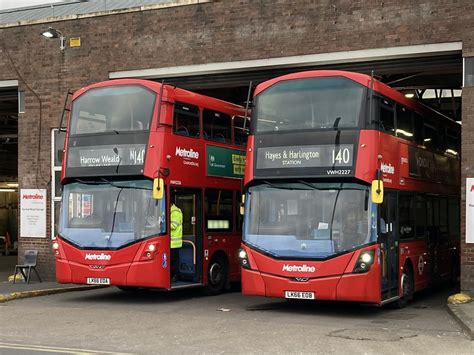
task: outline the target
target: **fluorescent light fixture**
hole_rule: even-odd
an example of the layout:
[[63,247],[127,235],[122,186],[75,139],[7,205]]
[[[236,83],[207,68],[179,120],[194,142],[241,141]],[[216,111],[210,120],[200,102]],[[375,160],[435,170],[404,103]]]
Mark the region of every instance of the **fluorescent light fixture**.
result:
[[450,149],[446,149],[446,153],[448,153],[454,155],[458,155],[458,152],[454,150]]
[[42,33],[43,36],[47,38],[54,38],[54,34],[50,31],[46,31]]
[[0,188],[0,192],[16,192],[16,190],[14,189]]
[[7,183],[6,185],[9,187],[17,187],[20,185],[17,183]]
[[413,133],[405,131],[405,130],[400,129],[396,129],[396,133],[399,134],[401,134],[407,137],[412,137],[413,135]]
[[405,97],[409,98],[413,98],[415,96],[414,93],[407,93],[406,92]]
[[45,31],[41,33],[42,35],[43,36],[49,39],[55,38],[59,38],[60,40],[60,50],[63,51],[66,47],[66,37],[60,31],[55,29],[51,27],[49,27],[48,30]]
[[426,138],[425,137],[424,142],[430,142],[431,140],[431,138]]

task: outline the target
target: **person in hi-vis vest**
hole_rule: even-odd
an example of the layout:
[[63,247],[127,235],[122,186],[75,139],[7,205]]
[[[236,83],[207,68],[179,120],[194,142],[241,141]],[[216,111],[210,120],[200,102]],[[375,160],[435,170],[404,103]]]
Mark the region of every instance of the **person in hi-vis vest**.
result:
[[183,215],[181,209],[172,203],[170,210],[170,230],[171,228],[170,237],[170,243],[171,265],[171,280],[172,282],[176,280],[178,274],[179,264],[179,250],[182,246],[182,231]]

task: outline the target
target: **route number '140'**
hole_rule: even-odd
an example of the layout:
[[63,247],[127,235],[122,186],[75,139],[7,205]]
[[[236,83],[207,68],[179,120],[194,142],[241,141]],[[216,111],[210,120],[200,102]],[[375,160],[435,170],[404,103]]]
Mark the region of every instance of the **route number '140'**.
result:
[[342,149],[340,149],[337,151],[333,149],[332,152],[332,164],[337,164],[335,163],[343,164],[341,163],[348,164],[350,160],[350,149],[346,148]]

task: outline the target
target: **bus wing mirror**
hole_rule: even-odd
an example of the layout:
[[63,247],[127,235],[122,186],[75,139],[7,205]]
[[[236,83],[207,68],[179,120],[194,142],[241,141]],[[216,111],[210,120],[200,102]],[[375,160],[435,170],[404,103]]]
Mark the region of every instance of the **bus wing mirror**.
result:
[[240,206],[240,215],[244,215],[245,198],[245,194],[242,194],[241,198],[241,202],[239,208]]
[[384,193],[383,182],[379,180],[373,180],[372,182],[371,191],[371,195],[372,203],[377,204],[381,204],[383,201]]
[[161,200],[163,198],[164,190],[164,180],[161,178],[155,178],[153,181],[153,198],[157,200]]

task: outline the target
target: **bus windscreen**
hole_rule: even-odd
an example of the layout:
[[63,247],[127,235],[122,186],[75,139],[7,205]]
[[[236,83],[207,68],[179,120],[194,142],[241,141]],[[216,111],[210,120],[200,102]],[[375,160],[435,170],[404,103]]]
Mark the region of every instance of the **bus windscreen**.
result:
[[150,236],[164,234],[166,229],[165,210],[165,198],[158,200],[152,199],[152,180],[108,181],[104,179],[99,181],[88,181],[74,182],[64,186],[59,229],[59,235],[79,247],[89,248],[115,249]]
[[244,241],[257,248],[275,257],[290,258],[304,258],[313,259],[324,258],[368,244],[376,240],[376,206],[371,203],[369,196],[369,188],[363,185],[346,183],[338,184],[298,182],[290,183],[265,183],[249,188],[247,200]]
[[138,86],[124,85],[122,86],[117,86],[92,89],[83,94],[76,99],[73,103],[70,127],[72,135],[91,134],[108,132],[117,134],[125,131],[149,131],[156,95],[144,87]]
[[256,97],[256,113],[254,123],[254,131],[259,133],[316,129],[355,128],[359,126],[360,117],[366,90],[363,86],[349,79],[341,77],[319,77],[315,78],[307,78],[295,80],[281,81],[265,90]]

